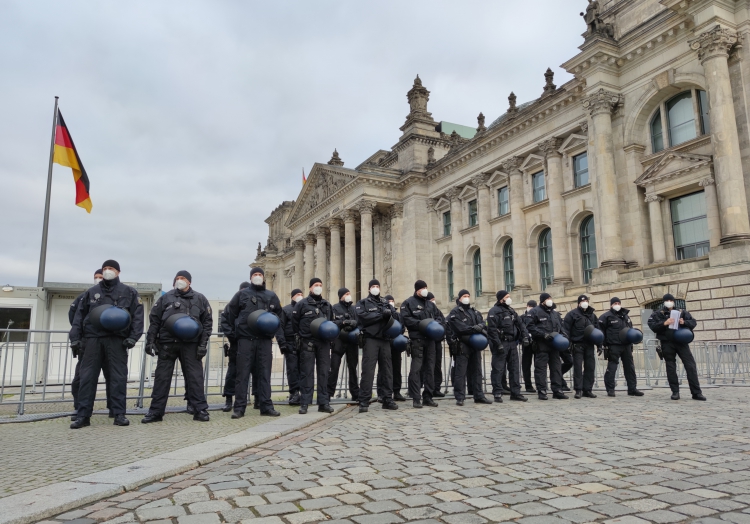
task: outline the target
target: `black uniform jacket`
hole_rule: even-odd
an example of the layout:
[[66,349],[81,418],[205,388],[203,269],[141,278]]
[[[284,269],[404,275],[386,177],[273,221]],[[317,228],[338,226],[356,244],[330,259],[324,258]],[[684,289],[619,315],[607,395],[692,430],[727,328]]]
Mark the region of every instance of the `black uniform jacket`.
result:
[[[142,301],[138,293],[134,288],[121,283],[119,277],[109,280],[103,280],[89,289],[81,296],[71,327],[69,338],[71,342],[79,341],[83,338],[95,338],[113,336],[132,339],[137,341],[143,333],[144,325],[144,314]],[[118,332],[113,332],[97,327],[91,324],[88,317],[91,310],[106,304],[110,304],[128,311],[131,317],[131,322],[128,328]]]
[[456,299],[457,306],[449,313],[447,320],[451,330],[452,335],[457,338],[462,339],[476,333],[473,326],[480,325],[486,329],[486,325],[480,312],[470,306],[463,305]]
[[146,337],[146,343],[153,343],[166,344],[178,342],[184,342],[170,333],[165,326],[166,320],[173,315],[182,313],[190,316],[201,325],[201,332],[193,339],[186,342],[198,342],[199,347],[206,347],[213,327],[212,311],[208,301],[204,295],[190,288],[185,293],[174,288],[160,297],[156,302],[150,313],[149,318],[150,325]]
[[563,322],[564,329],[568,333],[571,343],[589,343],[584,338],[584,331],[587,326],[592,325],[597,328],[598,320],[593,308],[589,305],[585,311],[578,307],[576,307],[567,313]]
[[280,315],[281,325],[280,333],[277,333],[277,341],[281,350],[284,354],[288,351],[293,352],[295,349],[295,333],[292,319],[293,315],[293,311],[296,304],[295,302],[291,302],[291,303],[283,307]]
[[[252,284],[248,287],[237,292],[225,308],[226,315],[222,323],[222,330],[229,339],[255,339],[262,338],[271,339],[274,335],[261,336],[251,331],[247,323],[248,316],[256,310],[265,310],[280,317],[281,305],[278,296],[272,291],[266,290],[265,283],[259,286]],[[281,324],[276,334],[277,338],[281,329]]]
[[630,342],[620,336],[620,331],[625,328],[632,328],[632,322],[629,316],[629,310],[625,308],[621,308],[619,313],[611,309],[600,316],[598,320],[598,328],[604,333],[604,341],[603,346],[620,345],[630,345]]
[[528,314],[529,320],[527,326],[528,331],[534,340],[538,341],[543,340],[546,335],[556,332],[568,336],[567,332],[564,328],[561,315],[557,312],[555,304],[550,308],[543,304],[532,309]]
[[[384,311],[389,311],[391,316],[395,316],[395,310],[384,297],[369,295],[356,303],[355,310],[360,329],[366,336],[371,338],[388,339],[384,331],[390,318],[389,316],[383,317]],[[396,315],[396,320],[400,321]]]
[[529,336],[528,332],[524,323],[514,309],[504,303],[497,302],[489,311],[487,320],[489,339],[494,347],[499,347],[501,341],[518,341]]
[[421,321],[429,318],[438,320],[438,310],[434,303],[424,298],[413,295],[403,302],[400,308],[401,318],[409,333],[409,338],[417,340],[426,338],[423,334],[419,332],[418,326]]
[[344,322],[348,320],[352,320],[356,322],[357,318],[355,304],[352,302],[348,303],[341,301],[333,305],[333,317],[332,321],[338,326],[340,330],[344,331]]
[[[664,324],[670,317],[671,309],[663,308],[660,310],[654,311],[648,321],[648,326],[656,335],[658,340],[665,341],[671,341],[673,338],[674,330]],[[681,315],[680,318],[685,322],[680,327],[694,330],[697,324],[696,320],[691,315],[687,310],[680,310]]]
[[310,294],[310,295],[304,298],[297,303],[294,308],[292,317],[294,332],[302,338],[312,338],[311,325],[312,321],[318,318],[322,318],[329,320],[333,320],[333,306],[324,298]]

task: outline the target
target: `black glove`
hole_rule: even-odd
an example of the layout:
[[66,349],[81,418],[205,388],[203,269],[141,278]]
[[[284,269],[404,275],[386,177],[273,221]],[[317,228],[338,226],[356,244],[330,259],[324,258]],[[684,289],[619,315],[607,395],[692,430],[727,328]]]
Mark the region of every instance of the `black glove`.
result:
[[552,340],[554,337],[552,333],[548,333],[544,335],[544,339],[550,341],[548,340]]
[[472,326],[473,331],[476,333],[482,333],[484,329],[485,328],[481,325],[477,325],[479,324]]
[[522,345],[525,347],[529,347],[531,344],[531,339],[528,337],[524,337],[522,341]]
[[74,358],[78,358],[79,353],[81,349],[81,341],[74,341],[70,343],[70,347]]
[[228,358],[229,357],[229,353],[230,347],[229,343],[224,343],[223,347],[224,351],[224,356]]
[[131,338],[126,338],[122,343],[123,347],[127,349],[129,349],[133,348],[136,344],[136,340]]
[[154,343],[147,343],[145,347],[145,352],[149,355],[153,357],[159,356],[158,355],[158,349]]
[[197,348],[197,359],[200,360],[207,355],[207,347],[205,346],[201,346]]
[[344,325],[348,326],[351,330],[356,329],[358,324],[356,320],[346,320],[344,323]]
[[385,321],[386,320],[392,317],[392,313],[390,309],[384,309],[382,313],[382,317]]

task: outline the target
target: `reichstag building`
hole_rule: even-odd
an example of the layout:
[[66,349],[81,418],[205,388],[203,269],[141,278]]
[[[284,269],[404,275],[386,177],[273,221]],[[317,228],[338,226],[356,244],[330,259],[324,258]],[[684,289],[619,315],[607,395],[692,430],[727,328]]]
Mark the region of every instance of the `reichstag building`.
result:
[[590,0],[580,25],[585,30],[579,52],[561,66],[575,78],[558,87],[548,69],[538,98],[521,104],[511,92],[506,106],[495,108],[491,123],[479,114],[476,129],[437,120],[430,112],[428,83],[417,77],[407,95],[409,108],[399,141],[389,149],[379,149],[354,168],[347,167],[337,151],[327,163],[316,163],[296,200],[282,202],[267,219],[269,237],[254,263],[264,267],[270,285],[285,302],[294,286],[305,290],[312,275],[322,277],[335,301],[337,288],[345,286],[362,295],[374,275],[399,303],[413,293],[414,280],[425,279],[443,311],[451,309],[456,291],[469,288],[479,309],[485,312],[494,302],[497,289],[508,289],[519,308],[544,289],[552,294],[562,311],[575,307],[575,297],[586,292],[599,313],[609,308],[609,297],[619,296],[635,321],[659,305],[662,294],[671,291],[699,321],[696,340],[750,340],[750,98],[750,9],[744,0]]

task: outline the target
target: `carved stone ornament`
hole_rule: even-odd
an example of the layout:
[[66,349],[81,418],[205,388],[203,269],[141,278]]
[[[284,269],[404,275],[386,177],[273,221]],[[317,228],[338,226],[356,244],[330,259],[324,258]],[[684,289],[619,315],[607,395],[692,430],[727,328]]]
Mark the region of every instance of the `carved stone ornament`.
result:
[[601,17],[600,10],[600,5],[598,0],[588,0],[589,2],[585,13],[580,13],[587,25],[587,31],[585,35],[586,39],[596,35],[614,39],[614,25],[605,23]]
[[732,48],[736,46],[741,47],[741,36],[729,29],[720,27],[718,25],[710,30],[701,34],[696,38],[689,41],[690,48],[698,53],[699,59],[702,61],[716,57],[722,57],[727,58]]
[[622,104],[623,98],[621,94],[611,92],[601,88],[598,91],[582,99],[582,104],[584,109],[589,111],[592,116],[604,113],[611,113],[617,109]]
[[700,187],[704,187],[709,186],[715,184],[715,179],[711,177],[707,177],[699,181],[699,185]]
[[343,175],[318,171],[312,179],[307,182],[301,204],[294,217],[294,220],[315,208],[336,192],[341,189],[351,181],[351,178]]
[[552,156],[557,157],[561,156],[559,149],[562,144],[562,139],[553,137],[539,143],[538,146],[540,150],[543,154],[545,158]]
[[293,245],[294,245],[295,250],[304,250],[305,246],[305,241],[300,239],[296,240],[295,240]]
[[305,234],[305,244],[308,245],[314,244],[316,243],[316,239],[315,235],[311,234],[307,234],[306,236]]
[[664,198],[658,195],[654,194],[647,194],[644,199],[646,203],[655,202],[661,202],[665,199]]
[[328,221],[327,226],[332,230],[341,230],[342,226],[342,221],[338,218],[333,218]]
[[544,75],[546,83],[545,84],[542,96],[548,96],[554,93],[556,89],[556,85],[553,83],[554,73],[549,67]]
[[361,200],[356,204],[360,214],[372,214],[372,213],[376,206],[376,202],[369,200]]
[[428,165],[431,165],[436,163],[435,154],[435,149],[431,146],[428,150],[427,154],[428,158]]
[[346,223],[353,223],[355,222],[357,218],[357,214],[355,210],[351,209],[347,209],[342,212],[341,217],[344,221]]
[[256,256],[259,257],[262,255],[262,249],[261,242],[258,242],[257,251]]
[[457,187],[453,187],[446,192],[446,198],[450,201],[452,201],[457,200],[461,192],[461,189]]
[[403,218],[404,212],[404,205],[401,203],[395,203],[390,209],[390,217],[391,219],[398,218]]
[[417,74],[412,89],[407,93],[407,97],[412,113],[427,113],[427,103],[429,100],[429,96],[430,92],[422,85],[422,81]]
[[323,227],[319,227],[314,230],[315,237],[320,238],[326,238],[328,234],[328,230]]
[[507,159],[502,162],[502,167],[504,171],[510,174],[516,172],[520,173],[519,167],[523,164],[523,158],[515,156]]
[[579,123],[579,124],[581,131],[582,134],[588,134],[588,131],[589,125],[588,121],[583,121]]
[[343,166],[344,166],[344,162],[340,159],[339,154],[335,148],[331,158],[328,162],[328,165]]
[[434,211],[437,200],[432,198],[429,198],[425,200],[425,204],[428,212]]
[[507,113],[517,113],[518,110],[516,104],[517,100],[517,96],[512,91],[508,98],[509,102],[509,107],[507,111]]
[[471,178],[471,182],[474,187],[478,190],[482,188],[486,188],[486,184],[489,179],[489,174],[480,174]]
[[477,133],[481,133],[485,131],[487,129],[485,125],[485,117],[482,112],[480,112],[477,118],[478,125],[477,129]]

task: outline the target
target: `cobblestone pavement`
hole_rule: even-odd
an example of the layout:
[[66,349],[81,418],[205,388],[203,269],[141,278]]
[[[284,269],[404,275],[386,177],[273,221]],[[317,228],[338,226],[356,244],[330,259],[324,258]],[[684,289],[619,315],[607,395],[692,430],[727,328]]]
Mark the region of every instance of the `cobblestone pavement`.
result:
[[[139,423],[143,415],[128,415],[131,425],[127,427],[112,426],[112,420],[105,415],[96,415],[91,418],[91,427],[73,431],[69,429],[70,417],[19,424],[0,424],[1,457],[0,462],[0,498],[143,459],[238,432],[274,419],[259,416],[259,411],[248,409],[244,418],[235,421],[230,418],[231,414],[218,411],[210,411],[211,421],[206,423],[196,422],[186,413],[167,413],[163,422],[146,425]],[[280,405],[276,408],[283,416],[296,413],[298,408]]]
[[373,407],[368,414],[358,414],[355,407],[296,433],[122,495],[57,516],[53,521],[74,524],[142,522],[188,524],[246,523],[251,524],[297,524],[309,522],[384,524],[404,522],[464,524],[510,521],[532,524],[602,522],[622,524],[688,522],[702,523],[750,522],[750,437],[747,412],[750,388],[707,389],[709,402],[669,401],[669,390],[655,390],[640,398],[627,397],[538,401],[458,406],[444,399],[439,408],[416,410],[402,403],[396,413]]

